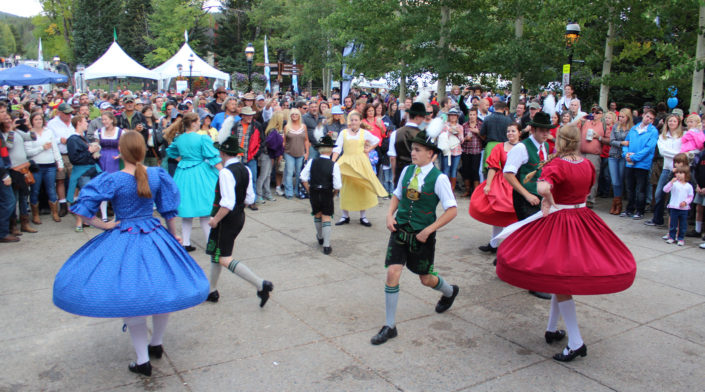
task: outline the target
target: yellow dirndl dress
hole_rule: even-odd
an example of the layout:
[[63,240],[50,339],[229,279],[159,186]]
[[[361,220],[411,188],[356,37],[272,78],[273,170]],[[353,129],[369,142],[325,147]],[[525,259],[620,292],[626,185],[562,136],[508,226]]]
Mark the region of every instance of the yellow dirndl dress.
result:
[[365,137],[364,130],[360,128],[357,139],[349,138],[347,128],[340,133],[344,139],[343,146],[343,155],[341,155],[337,162],[339,166],[342,179],[342,188],[340,193],[341,201],[341,209],[351,211],[360,211],[368,209],[377,205],[378,201],[377,197],[387,196],[387,192],[374,173],[368,156],[364,153]]

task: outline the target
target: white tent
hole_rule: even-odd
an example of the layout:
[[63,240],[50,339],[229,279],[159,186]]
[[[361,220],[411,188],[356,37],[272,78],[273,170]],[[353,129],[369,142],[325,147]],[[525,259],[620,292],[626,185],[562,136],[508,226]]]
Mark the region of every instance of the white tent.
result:
[[123,51],[123,49],[114,41],[109,48],[101,57],[84,70],[84,79],[91,79],[117,77],[123,78],[126,77],[133,77],[158,80],[160,78],[159,74],[148,69],[139,64]]
[[[218,79],[227,81],[229,83],[230,79],[230,75],[215,68],[210,65],[194,53],[186,41],[175,55],[159,66],[152,70],[159,74],[163,80],[181,76],[205,77]],[[180,73],[178,67],[179,64],[183,67]],[[191,64],[190,60],[193,60]],[[190,65],[193,67],[190,69]]]

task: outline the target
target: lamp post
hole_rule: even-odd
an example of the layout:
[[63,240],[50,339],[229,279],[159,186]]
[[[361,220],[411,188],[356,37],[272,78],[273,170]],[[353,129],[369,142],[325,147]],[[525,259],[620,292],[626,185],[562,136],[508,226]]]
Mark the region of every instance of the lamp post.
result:
[[70,69],[67,64],[61,61],[60,57],[57,55],[53,57],[53,62],[57,70],[58,71],[62,65],[65,68],[67,76],[71,82],[71,84],[74,88],[74,92],[76,87],[73,82],[72,75],[71,77]]
[[[563,67],[563,76],[562,85],[564,90],[566,85],[570,84],[572,69],[573,56],[574,50],[574,46],[577,42],[579,40],[581,31],[580,27],[577,23],[573,22],[569,22],[566,27],[566,30],[564,36],[566,44],[566,48],[568,51],[568,62]],[[565,94],[565,91],[562,92]]]
[[192,74],[193,64],[195,60],[192,52],[189,56],[188,60],[189,62],[189,82],[188,87],[190,92],[192,92]]
[[176,86],[177,93],[181,93],[178,90],[178,82],[180,79],[182,75],[183,67],[180,63],[176,65],[177,69],[179,75],[177,79]]
[[251,71],[255,50],[252,44],[253,43],[248,43],[247,48],[246,46],[245,53],[246,57],[248,66],[248,92],[252,89],[251,76]]

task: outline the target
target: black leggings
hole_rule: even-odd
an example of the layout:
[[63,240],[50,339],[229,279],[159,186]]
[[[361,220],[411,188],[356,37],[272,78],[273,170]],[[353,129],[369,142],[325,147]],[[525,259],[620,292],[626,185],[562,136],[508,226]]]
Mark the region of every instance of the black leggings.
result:
[[461,169],[461,173],[463,180],[472,182],[480,180],[479,172],[479,168],[481,163],[481,154],[473,154],[461,153],[461,161],[462,165]]

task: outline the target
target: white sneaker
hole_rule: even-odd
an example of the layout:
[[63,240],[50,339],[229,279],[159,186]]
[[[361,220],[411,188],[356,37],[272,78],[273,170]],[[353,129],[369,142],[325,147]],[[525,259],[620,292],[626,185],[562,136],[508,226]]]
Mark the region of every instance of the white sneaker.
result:
[[282,190],[280,186],[277,186],[275,190],[275,193],[280,196],[283,196],[284,195],[284,191]]
[[667,244],[671,244],[675,243],[675,240],[674,240],[670,238],[669,237],[666,241]]
[[660,238],[664,239],[662,240],[667,240],[669,238],[669,234],[668,233],[666,234]]
[[705,243],[700,244],[699,246],[701,249],[705,249]]
[[685,243],[684,240],[679,240],[677,243],[678,246],[684,246]]

